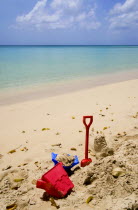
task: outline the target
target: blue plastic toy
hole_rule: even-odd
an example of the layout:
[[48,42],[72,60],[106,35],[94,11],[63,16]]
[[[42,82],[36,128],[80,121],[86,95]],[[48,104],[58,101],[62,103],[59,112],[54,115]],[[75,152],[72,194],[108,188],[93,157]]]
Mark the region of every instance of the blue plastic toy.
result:
[[[69,166],[64,166],[62,167],[66,170],[70,170],[71,168],[79,163],[78,157],[75,155],[74,158],[75,158],[73,163]],[[51,153],[52,159],[53,163],[54,161],[55,166],[58,162],[56,159],[56,158],[58,155],[59,154]],[[68,156],[70,156],[69,153]]]

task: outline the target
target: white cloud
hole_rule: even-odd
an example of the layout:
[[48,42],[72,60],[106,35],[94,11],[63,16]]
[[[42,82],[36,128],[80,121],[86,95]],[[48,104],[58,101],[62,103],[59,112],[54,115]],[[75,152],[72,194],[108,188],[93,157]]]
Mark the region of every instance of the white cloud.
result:
[[52,9],[53,8],[57,8],[59,7],[62,8],[60,7],[69,8],[77,8],[80,2],[80,0],[53,0],[51,4]]
[[124,3],[124,4],[117,3],[110,12],[109,23],[110,21],[110,29],[122,29],[127,28],[125,29],[132,28],[136,28],[138,25],[138,0],[126,0]]
[[[100,22],[97,21],[95,15],[95,11],[94,9],[90,9],[92,10],[88,10],[90,11],[86,13],[87,12],[80,13],[75,19],[77,23],[78,21],[81,28],[92,29],[96,29],[100,27]],[[94,21],[89,21],[92,20]]]
[[112,14],[116,14],[121,13],[130,12],[138,10],[138,1],[136,0],[126,0],[124,4],[117,3],[114,7],[110,12]]
[[81,13],[77,16],[76,17],[76,21],[81,21],[86,19],[86,13],[84,12],[82,13]]
[[138,11],[131,13],[124,13],[120,15],[113,17],[110,19],[110,28],[115,29],[125,29],[134,27],[138,26]]
[[[26,21],[27,22],[32,21],[32,19],[38,17],[40,15],[40,11],[42,13],[45,6],[47,2],[47,0],[40,0],[42,1],[38,1],[34,7],[28,14],[20,16],[19,15],[16,19],[17,22],[22,22]],[[37,13],[37,17],[36,15]]]
[[59,28],[80,27],[86,28],[89,29],[97,29],[100,25],[96,18],[95,12],[96,8],[92,1],[88,8],[85,0],[50,0],[52,1],[44,0],[39,0],[30,12],[26,14],[18,16],[16,19],[18,26],[22,25],[23,26],[29,25],[29,27],[42,28],[47,28],[54,29]]

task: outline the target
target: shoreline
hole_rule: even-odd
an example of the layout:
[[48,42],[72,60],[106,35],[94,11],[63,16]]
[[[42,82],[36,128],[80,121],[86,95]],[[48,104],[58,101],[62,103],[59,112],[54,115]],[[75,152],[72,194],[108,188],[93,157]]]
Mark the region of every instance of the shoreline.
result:
[[40,85],[36,87],[31,86],[33,87],[21,88],[24,90],[17,90],[17,88],[15,93],[15,88],[8,90],[0,92],[0,106],[10,105],[23,102],[35,100],[52,97],[55,96],[62,95],[83,90],[94,88],[98,86],[104,86],[110,84],[119,83],[125,81],[138,79],[138,70],[131,70],[133,71],[128,70],[130,71],[111,73],[110,75],[109,73],[92,77],[87,78],[80,78],[64,81],[54,83],[50,83],[46,85]]

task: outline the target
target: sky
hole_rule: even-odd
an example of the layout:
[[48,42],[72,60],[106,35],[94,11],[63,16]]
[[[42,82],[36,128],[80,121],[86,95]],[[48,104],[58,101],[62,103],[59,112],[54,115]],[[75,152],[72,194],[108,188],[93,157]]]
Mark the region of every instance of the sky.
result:
[[138,45],[138,0],[0,0],[0,45]]

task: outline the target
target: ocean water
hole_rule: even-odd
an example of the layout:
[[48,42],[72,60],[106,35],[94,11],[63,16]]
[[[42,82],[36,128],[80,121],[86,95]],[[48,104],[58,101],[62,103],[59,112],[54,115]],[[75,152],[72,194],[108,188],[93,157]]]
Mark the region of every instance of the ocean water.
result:
[[50,83],[64,82],[69,81],[75,79],[81,79],[110,73],[130,71],[134,70],[138,70],[138,46],[0,46],[0,91],[11,89],[23,89],[29,87],[38,87],[42,85],[46,85]]

